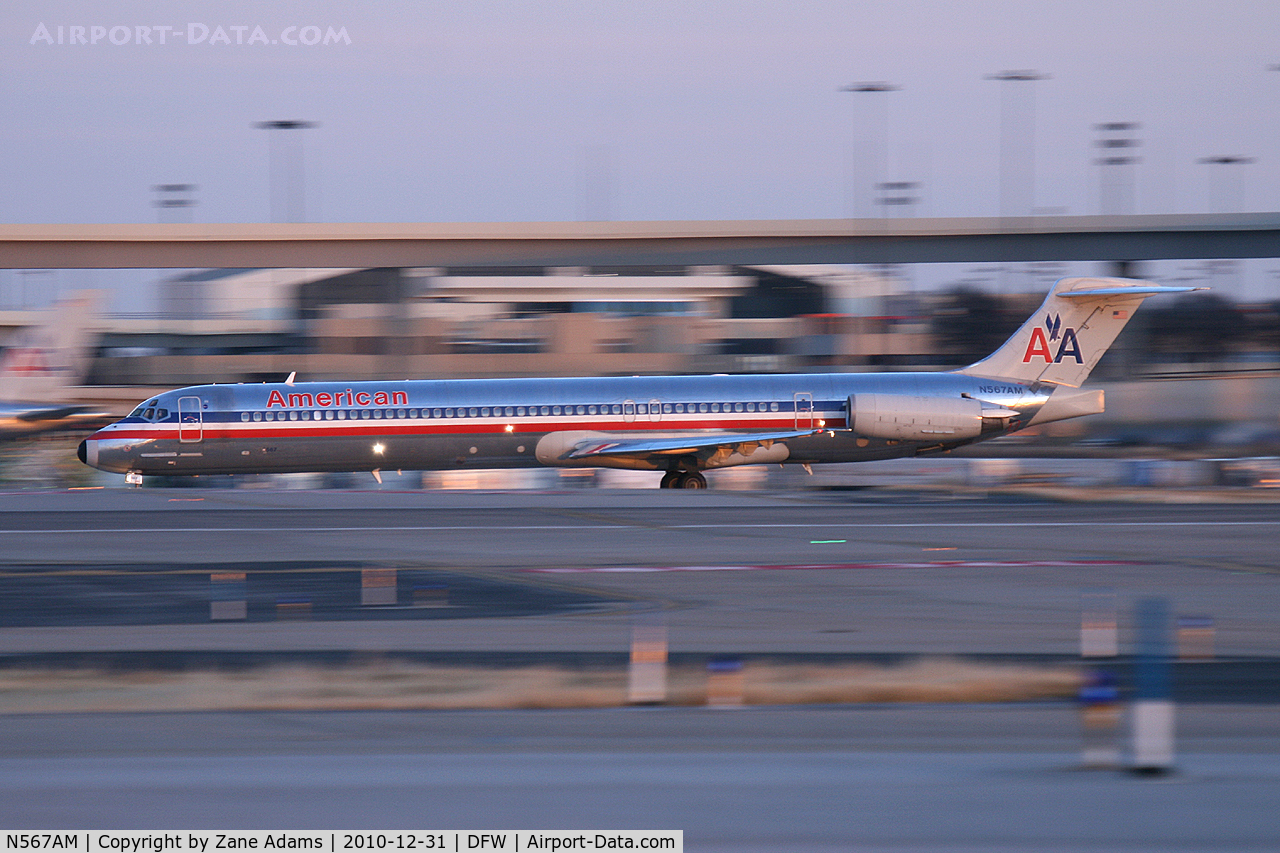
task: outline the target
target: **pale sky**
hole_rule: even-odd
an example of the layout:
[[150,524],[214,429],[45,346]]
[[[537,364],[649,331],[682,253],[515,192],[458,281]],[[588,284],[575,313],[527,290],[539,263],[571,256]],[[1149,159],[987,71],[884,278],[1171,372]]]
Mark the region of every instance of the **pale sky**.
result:
[[[1095,123],[1141,122],[1134,200],[1138,213],[1181,213],[1223,209],[1274,210],[1280,205],[1280,71],[1280,4],[1272,2],[839,2],[816,0],[454,2],[101,3],[10,0],[0,10],[0,219],[7,222],[155,222],[153,184],[197,183],[195,221],[265,221],[271,218],[267,132],[250,127],[257,120],[304,119],[320,123],[303,137],[307,219],[323,221],[466,221],[817,218],[849,216],[870,200],[851,197],[851,184],[877,170],[879,179],[919,182],[917,216],[985,216],[999,213],[1001,87],[1029,87],[1035,106],[1015,111],[1025,122],[1034,117],[1035,207],[1075,214],[1100,212]],[[350,44],[235,44],[236,40],[303,40],[331,30],[345,33]],[[1052,76],[1034,83],[1004,84],[983,76],[1008,69],[1034,69]],[[889,93],[840,93],[840,85],[885,80],[901,88]],[[1248,165],[1200,165],[1197,158],[1226,155],[1257,158]],[[59,26],[65,41],[101,26],[98,44],[57,44]]]

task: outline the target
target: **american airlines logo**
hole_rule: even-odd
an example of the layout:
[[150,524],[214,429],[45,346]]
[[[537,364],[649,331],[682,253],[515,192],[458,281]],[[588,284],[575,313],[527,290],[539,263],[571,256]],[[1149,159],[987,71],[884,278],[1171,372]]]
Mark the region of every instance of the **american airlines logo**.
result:
[[[1060,315],[1055,314],[1046,316],[1044,325],[1033,328],[1022,362],[1027,364],[1040,357],[1046,363],[1060,363],[1066,358],[1073,358],[1076,364],[1082,364],[1083,360],[1075,330],[1069,327],[1062,328]],[[1056,341],[1056,351],[1050,346]]]
[[279,390],[271,390],[268,399],[267,410],[275,407],[290,408],[373,406],[408,406],[408,394],[403,391],[354,392],[349,388],[344,391],[289,393],[287,397]]

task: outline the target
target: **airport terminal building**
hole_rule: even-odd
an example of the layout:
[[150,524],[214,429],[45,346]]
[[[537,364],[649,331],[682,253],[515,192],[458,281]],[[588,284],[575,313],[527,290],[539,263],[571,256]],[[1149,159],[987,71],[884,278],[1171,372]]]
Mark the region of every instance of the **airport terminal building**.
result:
[[929,351],[927,318],[894,275],[840,267],[527,268],[237,269],[203,270],[169,278],[159,285],[160,316],[112,319],[107,325],[89,382],[100,385],[179,385],[205,381],[263,381],[296,372],[310,379],[773,372],[907,364]]

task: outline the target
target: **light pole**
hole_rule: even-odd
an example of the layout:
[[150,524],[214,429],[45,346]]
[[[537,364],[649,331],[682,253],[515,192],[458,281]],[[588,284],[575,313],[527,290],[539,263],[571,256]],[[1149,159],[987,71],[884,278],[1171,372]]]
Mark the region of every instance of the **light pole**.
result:
[[[270,146],[269,165],[271,192],[271,220],[278,223],[284,215],[284,222],[305,222],[304,169],[302,138],[300,134],[291,134],[286,138],[272,131],[287,131],[312,129],[320,125],[316,122],[295,119],[256,122],[252,127],[269,131]],[[288,151],[287,173],[284,181],[280,181],[279,172],[286,153],[281,150],[285,142],[290,140],[295,143]]]
[[[984,79],[1001,81],[1000,207],[1000,216],[1028,216],[1033,214],[1035,173],[1034,166],[1034,87],[1014,85],[1048,79],[1050,75],[1033,70],[1008,70],[988,75]],[[1020,155],[1023,162],[1015,163],[1015,158]]]
[[[45,288],[50,298],[50,302],[57,302],[57,294],[56,279],[54,279],[54,269],[21,269],[16,271],[20,282],[21,309],[26,310],[29,305],[27,282],[37,276],[49,276],[53,283],[51,287]],[[36,283],[39,291],[39,283]]]
[[[862,213],[862,199],[861,184],[867,187],[866,197],[871,199],[878,184],[882,181],[887,162],[888,104],[886,94],[880,101],[874,129],[876,139],[868,147],[872,147],[865,181],[858,181],[858,171],[857,138],[853,154],[852,181],[852,207],[855,218]],[[901,89],[897,85],[883,81],[855,83],[840,87],[839,91],[857,93],[887,93]]]
[[1094,142],[1103,154],[1094,162],[1100,166],[1100,212],[1107,215],[1128,215],[1134,213],[1134,179],[1133,166],[1141,160],[1130,152],[1142,143],[1130,135],[1142,126],[1137,122],[1106,122],[1093,126],[1102,137]]
[[[1214,174],[1223,175],[1222,179],[1216,181],[1210,176],[1210,203],[1216,213],[1240,212],[1243,206],[1242,189],[1237,169],[1228,173],[1223,170],[1215,170]],[[1255,162],[1253,157],[1233,155],[1225,155],[1199,158],[1196,162],[1200,164],[1226,166],[1245,165]]]
[[[197,203],[192,195],[198,188],[196,184],[181,183],[156,184],[152,188],[157,195],[152,204],[157,208],[157,221],[162,222],[166,221],[175,222],[183,221],[192,222],[192,210]],[[167,212],[172,214],[171,219],[164,216]]]
[[612,164],[608,144],[584,146],[581,153],[579,181],[581,193],[581,207],[579,212],[581,221],[610,221],[612,217],[612,194],[611,168]]
[[876,187],[879,194],[875,201],[883,210],[886,217],[890,216],[892,211],[897,211],[908,217],[912,216],[911,208],[921,200],[918,194],[921,183],[913,181],[888,181],[878,183]]

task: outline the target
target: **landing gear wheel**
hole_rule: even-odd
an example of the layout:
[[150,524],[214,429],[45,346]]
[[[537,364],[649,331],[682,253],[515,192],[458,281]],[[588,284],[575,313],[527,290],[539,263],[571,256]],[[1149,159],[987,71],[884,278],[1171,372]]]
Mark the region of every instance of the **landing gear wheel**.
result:
[[667,489],[675,487],[676,482],[680,476],[680,472],[672,471],[668,471],[663,476],[660,482],[660,488]]
[[707,489],[707,482],[704,476],[700,472],[694,471],[680,473],[675,483],[675,488],[690,489]]

